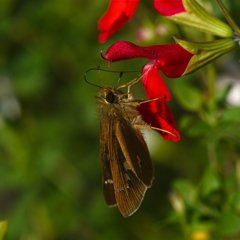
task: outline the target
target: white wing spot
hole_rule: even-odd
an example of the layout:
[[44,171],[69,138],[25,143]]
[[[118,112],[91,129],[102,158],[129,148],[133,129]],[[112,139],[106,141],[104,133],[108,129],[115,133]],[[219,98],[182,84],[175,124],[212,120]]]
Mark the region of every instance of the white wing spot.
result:
[[131,169],[129,165],[125,160],[123,164],[123,165],[126,171],[130,169]]
[[108,179],[107,181],[106,179],[104,183],[107,184],[113,184],[113,180],[112,179]]

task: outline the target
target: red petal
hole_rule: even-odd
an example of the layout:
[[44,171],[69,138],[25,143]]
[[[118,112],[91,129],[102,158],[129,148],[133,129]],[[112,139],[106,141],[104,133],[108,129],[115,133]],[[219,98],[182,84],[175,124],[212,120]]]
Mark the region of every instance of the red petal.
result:
[[157,11],[164,16],[168,17],[182,12],[186,12],[186,11],[182,2],[182,0],[154,0],[154,6]]
[[162,70],[164,74],[168,77],[172,78],[181,77],[185,71],[191,58],[194,56],[190,53],[177,44],[159,45],[144,47],[139,46],[127,41],[119,41],[112,45],[108,50],[105,55],[105,59],[111,62],[130,59],[135,58],[144,58],[149,59],[156,62],[158,70]]
[[176,128],[176,125],[172,114],[165,101],[163,100],[156,100],[158,101],[154,101],[140,104],[138,108],[143,120],[148,124],[153,127],[159,128],[168,131],[175,135],[170,134],[165,132],[159,131],[159,132],[163,137],[166,140],[172,140],[176,142],[180,140],[180,135]]
[[163,98],[167,101],[170,101],[171,98],[170,93],[164,81],[160,75],[156,66],[151,64],[148,64],[144,66],[143,71],[143,75],[142,82],[146,92],[148,99],[153,99],[161,97],[165,97]]
[[135,58],[144,58],[153,60],[157,59],[158,55],[158,54],[155,50],[147,49],[149,48],[139,46],[127,41],[119,41],[110,46],[106,53],[104,57],[105,59],[111,62],[117,61],[130,59]]
[[160,45],[150,46],[146,48],[156,51],[157,53],[158,51],[158,57],[157,61],[158,65],[158,69],[162,71],[166,76],[170,78],[174,78],[181,77],[182,75],[185,71],[187,67],[189,62],[194,55],[194,54],[191,53],[187,51],[178,44],[169,44],[167,45]]
[[175,134],[174,136],[165,132],[159,131],[165,140],[169,140],[178,141],[180,140],[180,135],[176,129],[176,125],[172,114],[166,104],[166,101],[169,101],[171,97],[168,89],[165,83],[159,73],[155,65],[151,64],[147,64],[143,69],[143,77],[142,81],[147,95],[148,99],[152,99],[162,97],[164,98],[158,100],[141,104],[138,109],[141,114],[144,121],[151,126],[165,130]]
[[139,0],[111,0],[109,7],[107,11],[104,16],[100,19],[98,23],[98,30],[103,32],[99,35],[99,42],[103,43],[104,42],[113,34],[117,31],[129,20],[130,20],[135,11],[137,6],[139,2]]

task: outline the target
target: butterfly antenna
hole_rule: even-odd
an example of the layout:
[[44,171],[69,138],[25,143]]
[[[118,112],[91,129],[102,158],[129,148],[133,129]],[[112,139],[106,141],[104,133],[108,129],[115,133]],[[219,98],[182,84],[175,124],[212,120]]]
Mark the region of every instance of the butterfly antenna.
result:
[[[120,81],[124,73],[123,70],[121,73],[120,71],[119,77],[116,84],[117,86]],[[116,87],[116,86],[115,85],[115,87]]]
[[92,68],[86,71],[84,75],[84,78],[85,82],[86,82],[91,85],[101,88],[103,87],[100,86],[90,82],[87,80],[87,76],[88,72],[92,71],[93,70],[104,71],[106,72],[119,73],[119,77],[117,83],[118,84],[124,73],[135,72],[140,72],[138,71],[115,71],[102,69],[99,67],[95,68]]
[[102,70],[99,68],[93,68],[88,70],[87,70],[84,75],[84,78],[85,82],[86,82],[91,85],[95,86],[99,88],[103,88],[100,86],[92,83],[87,80],[87,73],[93,70]]

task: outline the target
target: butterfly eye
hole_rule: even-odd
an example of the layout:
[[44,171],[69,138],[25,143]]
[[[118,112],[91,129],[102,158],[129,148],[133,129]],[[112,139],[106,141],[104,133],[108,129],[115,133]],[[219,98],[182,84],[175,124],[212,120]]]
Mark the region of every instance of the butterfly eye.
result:
[[115,94],[111,92],[108,92],[106,95],[106,101],[109,103],[115,103],[117,100],[117,98]]

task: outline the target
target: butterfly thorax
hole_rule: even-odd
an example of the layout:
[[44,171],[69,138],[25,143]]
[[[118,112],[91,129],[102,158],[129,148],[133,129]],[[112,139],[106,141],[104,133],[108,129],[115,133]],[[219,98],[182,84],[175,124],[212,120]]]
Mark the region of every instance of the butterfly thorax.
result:
[[138,113],[137,106],[139,105],[138,101],[134,101],[132,98],[132,95],[128,93],[126,94],[117,89],[112,87],[105,86],[101,88],[100,88],[98,92],[96,97],[98,106],[99,106],[98,111],[100,116],[103,116],[102,115],[115,118],[122,117],[129,121],[135,121],[140,118],[139,111]]

